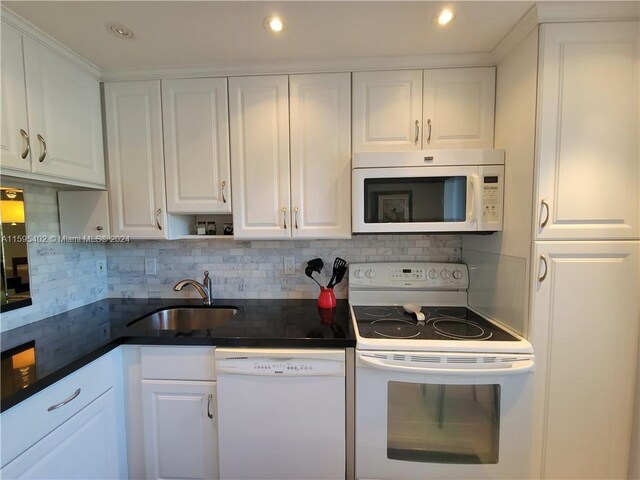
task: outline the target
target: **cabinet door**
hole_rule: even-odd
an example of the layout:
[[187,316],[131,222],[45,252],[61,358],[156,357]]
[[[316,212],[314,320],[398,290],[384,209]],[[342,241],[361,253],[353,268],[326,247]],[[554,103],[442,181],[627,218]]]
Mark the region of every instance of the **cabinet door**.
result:
[[171,478],[192,479],[218,479],[215,382],[164,381],[160,380],[142,380],[145,459],[147,479],[167,479]]
[[204,78],[206,79],[162,80],[162,95],[167,197],[167,210],[171,213],[231,213],[229,138],[228,121],[227,86],[227,78]]
[[639,306],[639,243],[635,241],[613,242],[535,242],[533,277],[532,341],[536,357],[536,406],[535,431],[536,458],[540,460],[542,470],[534,478],[557,479],[601,479],[626,478],[632,417],[634,386],[636,379]]
[[58,198],[60,227],[60,232],[62,236],[74,237],[105,237],[110,235],[109,220],[108,195],[106,191],[58,191]]
[[233,184],[233,213],[235,238],[261,238],[282,239],[291,237],[289,152],[288,76],[263,76],[255,77],[229,78],[231,161]]
[[611,239],[638,238],[640,214],[639,177],[639,129],[638,22],[596,23],[553,24],[542,26],[538,88],[539,110],[537,149],[537,192],[536,239]]
[[19,32],[2,22],[1,35],[1,51],[0,94],[1,110],[0,137],[1,161],[2,167],[26,171],[31,171],[31,159],[28,136],[27,108],[22,47],[22,37]]
[[353,152],[421,150],[420,120],[422,116],[422,70],[409,71],[361,72],[353,73]]
[[485,67],[481,68],[459,68],[424,70],[423,149],[464,148],[493,148],[494,138],[495,82],[495,67]]
[[99,81],[34,41],[25,37],[23,41],[24,45],[24,58],[28,105],[29,127],[31,139],[34,172],[93,183],[105,186],[105,172],[103,150],[102,123]]
[[160,81],[131,82],[109,83],[105,84],[105,105],[110,193],[110,203],[112,234],[117,235],[127,235],[133,238],[167,238],[164,172],[160,86]]
[[118,419],[116,415],[116,398],[113,389],[110,389],[45,437],[4,467],[1,472],[2,477],[8,479],[101,479],[110,480],[123,477],[125,470],[125,460],[121,455],[118,444],[119,440],[117,431]]
[[336,74],[296,75],[290,76],[291,160],[291,204],[293,215],[293,238],[349,238],[351,234],[351,173],[350,150],[350,77],[348,73]]

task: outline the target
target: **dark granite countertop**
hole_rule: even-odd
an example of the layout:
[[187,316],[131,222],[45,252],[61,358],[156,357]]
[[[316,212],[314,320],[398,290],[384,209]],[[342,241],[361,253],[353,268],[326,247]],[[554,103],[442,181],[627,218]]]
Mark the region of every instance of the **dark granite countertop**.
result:
[[349,317],[347,300],[338,300],[336,308],[328,312],[318,310],[316,300],[246,299],[215,299],[215,306],[235,306],[239,311],[225,324],[208,330],[164,331],[147,329],[139,325],[126,326],[137,319],[162,308],[180,306],[202,306],[199,300],[155,299],[105,299],[1,334],[2,356],[2,378],[0,411],[4,411],[57,381],[121,344],[168,345],[205,345],[268,348],[338,348],[355,347],[356,342]]

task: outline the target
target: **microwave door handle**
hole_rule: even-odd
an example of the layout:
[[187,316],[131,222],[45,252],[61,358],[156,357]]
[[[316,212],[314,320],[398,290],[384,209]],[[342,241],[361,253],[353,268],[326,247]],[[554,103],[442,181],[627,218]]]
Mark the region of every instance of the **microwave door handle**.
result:
[[524,359],[511,363],[504,363],[501,367],[490,368],[470,366],[466,368],[434,367],[429,367],[391,364],[383,359],[366,357],[358,354],[358,360],[367,366],[376,369],[424,374],[447,374],[464,375],[483,376],[499,374],[501,375],[522,373],[533,370],[534,364],[533,359]]
[[469,177],[468,187],[469,203],[470,205],[467,214],[467,219],[470,223],[476,220],[476,199],[477,191],[478,175],[472,174]]

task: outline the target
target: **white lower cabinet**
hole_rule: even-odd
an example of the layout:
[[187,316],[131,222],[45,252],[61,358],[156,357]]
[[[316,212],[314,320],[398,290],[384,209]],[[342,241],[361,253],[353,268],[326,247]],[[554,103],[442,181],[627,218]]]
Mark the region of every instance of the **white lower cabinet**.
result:
[[6,411],[0,417],[0,439],[2,446],[0,453],[2,467],[0,477],[4,479],[107,479],[126,478],[126,447],[122,390],[122,374],[121,353],[119,348],[110,352]]
[[101,479],[110,480],[122,477],[118,460],[118,443],[116,401],[114,390],[110,389],[48,435],[3,468],[1,472],[4,479]]
[[217,478],[217,451],[215,382],[143,380],[142,385],[145,460],[147,479],[210,479]]
[[129,415],[128,424],[131,454],[142,456],[144,460],[132,459],[129,465],[130,477],[143,477],[147,479],[218,479],[217,408],[213,347],[143,346],[134,351],[130,348],[125,361],[126,368],[129,372],[137,370],[132,366],[139,363],[139,376],[126,378],[129,388]]
[[637,380],[637,350],[639,307],[639,241],[598,242],[557,242],[536,242],[534,246],[534,272],[533,286],[532,341],[536,355],[536,409],[534,421],[535,464],[540,465],[540,471],[534,472],[533,478],[556,479],[626,479],[632,426],[634,385]]

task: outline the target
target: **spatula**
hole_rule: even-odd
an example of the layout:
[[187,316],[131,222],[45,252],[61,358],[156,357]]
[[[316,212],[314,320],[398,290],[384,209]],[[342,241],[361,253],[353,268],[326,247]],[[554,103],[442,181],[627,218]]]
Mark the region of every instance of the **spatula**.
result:
[[[346,269],[347,262],[339,257],[336,257],[336,258],[333,265],[333,273],[331,278],[327,286],[327,288],[333,288],[333,286],[337,283],[333,283],[336,281],[337,276],[343,268]],[[344,275],[344,272],[341,274]]]

